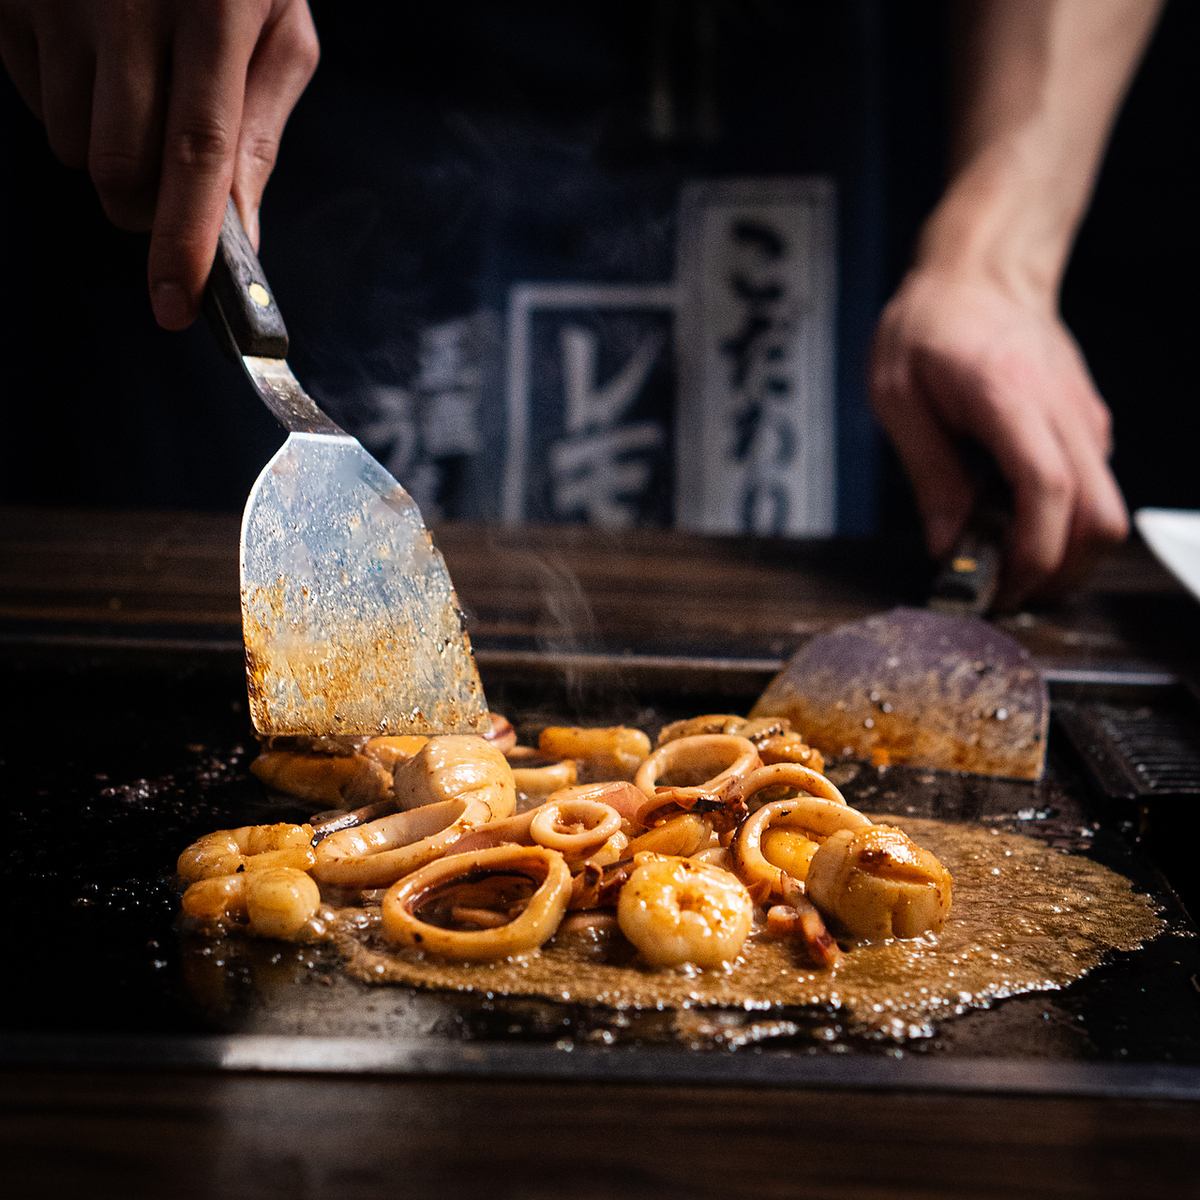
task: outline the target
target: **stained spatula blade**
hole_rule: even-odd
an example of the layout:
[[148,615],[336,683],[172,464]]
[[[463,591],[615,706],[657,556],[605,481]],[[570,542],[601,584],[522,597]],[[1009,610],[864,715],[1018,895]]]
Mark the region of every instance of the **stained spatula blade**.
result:
[[232,203],[228,205],[208,291],[215,330],[244,369],[258,396],[290,434],[260,475],[244,510],[241,541],[241,596],[250,712],[257,732],[270,736],[484,733],[491,725],[462,612],[443,559],[434,546],[414,500],[367,451],[326,416],[302,388],[287,365],[288,333]]
[[773,680],[753,709],[753,716],[786,716],[810,743],[827,755],[1016,779],[1038,780],[1044,767],[1049,706],[1044,682],[1027,651],[1005,633],[978,619],[900,607],[888,613],[840,626],[809,641]]
[[486,705],[459,605],[447,570],[410,496],[354,439],[344,435],[293,433],[259,476],[244,513],[241,544],[241,593],[251,714],[256,730],[265,735],[291,735],[482,732],[487,728]]

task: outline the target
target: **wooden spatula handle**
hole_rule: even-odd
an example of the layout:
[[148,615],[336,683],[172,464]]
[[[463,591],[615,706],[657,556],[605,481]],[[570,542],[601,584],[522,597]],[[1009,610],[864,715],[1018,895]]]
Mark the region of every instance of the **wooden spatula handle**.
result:
[[284,359],[288,350],[288,336],[284,321],[268,285],[263,270],[242,226],[234,203],[231,198],[227,204],[213,266],[208,283],[209,298],[223,320],[217,321],[219,334],[227,332],[240,356]]

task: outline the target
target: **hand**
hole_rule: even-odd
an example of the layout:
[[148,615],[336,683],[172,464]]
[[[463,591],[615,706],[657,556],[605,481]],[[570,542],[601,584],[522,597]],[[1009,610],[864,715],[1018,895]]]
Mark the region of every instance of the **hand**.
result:
[[985,277],[944,274],[927,267],[913,269],[884,311],[875,337],[870,374],[871,401],[913,484],[931,556],[944,558],[963,530],[979,488],[964,460],[963,444],[972,442],[991,454],[1012,490],[1014,506],[999,602],[1012,607],[1032,595],[1059,593],[1081,580],[1102,547],[1123,540],[1129,530],[1126,507],[1107,462],[1111,449],[1111,417],[1095,388],[1079,350],[1048,299],[1008,289]]
[[150,293],[156,319],[166,329],[179,330],[193,322],[212,262],[226,202],[232,192],[251,240],[258,244],[258,209],[287,118],[316,67],[319,46],[306,2],[299,0],[0,0],[0,56],[24,100],[45,124],[50,145],[63,164],[89,171],[107,216],[122,229],[152,231],[148,270]]

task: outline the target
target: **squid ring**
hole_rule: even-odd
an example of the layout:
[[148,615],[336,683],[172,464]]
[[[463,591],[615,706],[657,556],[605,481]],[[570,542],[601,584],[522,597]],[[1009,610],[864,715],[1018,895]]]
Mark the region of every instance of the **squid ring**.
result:
[[809,796],[819,797],[837,804],[846,805],[845,798],[833,782],[824,775],[803,764],[792,762],[780,762],[754,770],[739,781],[733,789],[741,800],[746,801],[764,789],[777,786],[790,786]]
[[[543,847],[504,846],[437,859],[394,884],[383,897],[381,908],[383,933],[389,940],[436,955],[462,961],[491,961],[529,953],[541,947],[556,931],[566,911],[572,885],[571,874],[561,854]],[[450,930],[424,921],[416,914],[423,903],[453,884],[471,882],[495,874],[526,876],[538,885],[519,916],[495,928],[472,930]]]
[[706,791],[714,791],[731,779],[746,775],[761,765],[756,748],[748,739],[736,735],[718,734],[704,734],[677,738],[657,748],[639,767],[634,782],[647,797],[653,797],[659,779],[669,774],[686,776],[680,786],[696,786]]
[[367,823],[333,833],[318,844],[313,874],[322,882],[348,887],[366,888],[386,886],[451,850],[455,843],[473,828],[484,825],[492,815],[492,809],[482,800],[474,797],[440,802],[389,815]]
[[[762,842],[764,834],[772,828],[784,828],[796,830],[813,840],[822,839],[842,830],[856,830],[869,827],[872,823],[866,816],[845,804],[819,797],[806,795],[766,804],[742,823],[734,839],[732,849],[736,873],[761,903],[771,896],[783,896],[785,878],[789,874],[767,860],[763,853]],[[767,768],[754,774],[761,775],[776,768]]]
[[535,811],[530,826],[530,833],[534,841],[540,845],[572,857],[584,855],[599,848],[621,829],[621,816],[614,808],[599,801],[581,797],[551,798]]

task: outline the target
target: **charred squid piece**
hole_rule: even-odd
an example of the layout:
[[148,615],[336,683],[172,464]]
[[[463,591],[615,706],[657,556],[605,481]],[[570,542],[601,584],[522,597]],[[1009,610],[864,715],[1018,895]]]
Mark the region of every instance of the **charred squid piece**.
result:
[[649,830],[681,813],[704,817],[711,828],[720,834],[730,834],[748,814],[748,809],[743,799],[733,786],[735,779],[726,780],[715,789],[704,787],[656,787],[654,796],[639,809],[637,822]]
[[705,817],[694,813],[682,812],[675,815],[665,814],[662,821],[630,841],[627,852],[630,856],[642,852],[651,852],[686,857],[694,855],[708,847],[712,841],[713,823]]
[[719,796],[723,798],[725,785],[748,775],[762,765],[756,749],[747,739],[733,735],[712,734],[680,737],[660,746],[638,768],[634,782],[650,801],[655,801],[662,787],[669,789],[681,800],[693,796],[696,803]]
[[759,718],[748,718],[733,714],[708,714],[669,723],[661,729],[656,743],[660,747],[667,743],[685,737],[705,735],[729,735],[745,737],[757,746],[766,738],[791,732],[790,720],[781,717]]
[[337,832],[364,824],[395,811],[397,805],[393,797],[354,809],[334,809],[315,814],[309,818],[309,824],[314,831],[313,844],[315,845],[325,838]]
[[569,911],[610,908],[615,906],[621,890],[635,866],[633,858],[625,858],[604,866],[593,863],[585,863],[582,870],[574,876],[568,906]]
[[543,762],[539,765],[521,765],[521,760],[508,756],[513,772],[514,783],[519,797],[528,800],[539,800],[561,789],[575,785],[578,780],[578,765],[574,759],[565,759],[554,762]]
[[[766,897],[781,896],[788,877],[802,879],[809,873],[809,865],[821,842],[839,831],[870,828],[870,819],[845,804],[810,795],[801,795],[792,799],[776,801],[763,806],[741,824],[732,842],[733,857],[737,874],[747,886]],[[774,830],[785,830],[799,842],[799,846],[784,845],[787,856],[783,866],[767,857],[772,850],[768,837]],[[759,775],[781,769],[773,766],[755,774]],[[794,771],[807,770],[794,764],[789,767]]]
[[813,964],[821,968],[831,968],[841,960],[842,952],[836,941],[829,932],[819,911],[805,895],[803,885],[785,875],[781,889],[785,903],[770,907],[767,912],[767,931],[777,937],[797,940]]
[[432,738],[414,758],[402,764],[395,775],[395,797],[402,810],[329,835],[316,847],[317,863],[313,873],[320,881],[346,887],[362,888],[388,885],[453,849],[461,837],[490,822],[512,816],[516,804],[511,770],[503,755],[483,739],[468,735],[445,735]]

